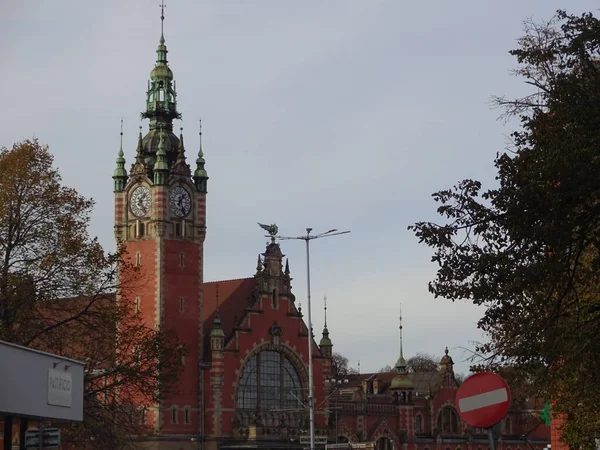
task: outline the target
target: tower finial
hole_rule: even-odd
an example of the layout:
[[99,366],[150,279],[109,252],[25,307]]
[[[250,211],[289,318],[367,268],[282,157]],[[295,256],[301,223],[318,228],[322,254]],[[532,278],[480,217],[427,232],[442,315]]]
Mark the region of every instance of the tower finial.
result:
[[324,324],[325,330],[327,327],[327,298],[328,297],[324,296]]
[[164,0],[161,0],[161,4],[159,5],[161,8],[161,43],[164,43],[164,9],[166,5],[164,4]]
[[120,149],[122,152],[123,144],[123,118],[121,118],[121,122],[120,137]]
[[402,324],[402,320],[401,303],[400,304],[399,324],[399,335],[400,353],[400,357],[403,358],[403,341],[402,332],[403,328]]
[[199,120],[199,150],[198,157],[201,158],[203,157],[202,144],[202,122],[200,118]]

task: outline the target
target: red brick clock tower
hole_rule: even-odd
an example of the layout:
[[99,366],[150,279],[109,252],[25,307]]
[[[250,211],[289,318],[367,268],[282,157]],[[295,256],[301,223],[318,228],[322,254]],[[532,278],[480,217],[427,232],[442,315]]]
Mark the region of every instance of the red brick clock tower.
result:
[[182,117],[177,110],[176,91],[172,73],[167,61],[167,47],[161,30],[156,63],[151,73],[146,96],[146,111],[141,114],[143,118],[149,119],[149,130],[144,137],[140,128],[135,160],[127,174],[122,147],[117,158],[117,168],[114,173],[115,213],[115,236],[118,242],[125,243],[129,259],[141,269],[133,297],[134,307],[148,325],[154,327],[162,326],[177,333],[179,340],[188,348],[183,372],[170,398],[148,410],[147,419],[161,434],[195,434],[198,429],[200,394],[198,361],[202,360],[203,246],[205,238],[207,177],[201,145],[193,172],[186,160],[186,153],[182,132],[179,137],[174,134],[173,121]]

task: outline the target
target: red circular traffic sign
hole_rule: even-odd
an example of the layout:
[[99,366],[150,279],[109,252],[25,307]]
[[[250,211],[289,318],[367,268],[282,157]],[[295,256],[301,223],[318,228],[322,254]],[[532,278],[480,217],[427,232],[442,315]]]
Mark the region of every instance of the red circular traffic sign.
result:
[[466,379],[460,387],[456,394],[456,400],[459,414],[466,423],[474,427],[481,428],[487,428],[492,426],[501,421],[508,411],[510,404],[510,390],[507,383],[502,377],[490,372],[482,372],[473,375]]

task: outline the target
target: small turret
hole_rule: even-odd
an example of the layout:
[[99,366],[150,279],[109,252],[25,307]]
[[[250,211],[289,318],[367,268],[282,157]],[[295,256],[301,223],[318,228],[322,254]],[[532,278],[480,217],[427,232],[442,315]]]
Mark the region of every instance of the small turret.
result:
[[123,149],[123,121],[121,118],[120,146],[120,148],[116,162],[116,168],[113,174],[114,186],[114,192],[122,192],[124,189],[127,182],[127,172],[125,168],[125,161]]
[[210,334],[210,341],[211,351],[215,352],[219,352],[223,350],[224,346],[224,341],[225,335],[221,325],[221,322],[219,314],[219,299],[218,284],[216,287],[216,295],[217,307],[213,321],[212,328]]
[[213,323],[212,329],[210,334],[211,344],[211,351],[222,351],[224,344],[224,336],[225,338],[224,332],[222,328],[220,319],[218,311],[217,311],[214,318]]
[[448,346],[446,347],[444,352],[444,356],[440,359],[440,373],[442,377],[441,386],[451,389],[458,389],[458,384],[455,378],[453,367],[454,363],[452,358],[449,354]]
[[209,178],[205,169],[205,163],[204,156],[202,148],[202,141],[201,120],[200,123],[200,129],[199,134],[200,140],[198,156],[196,162],[197,166],[193,176],[195,185],[198,192],[207,193],[207,182]]
[[325,319],[324,323],[324,327],[319,345],[321,352],[324,357],[331,358],[332,356],[332,349],[333,345],[331,340],[329,336],[329,332],[327,326],[327,298],[325,295],[324,300],[324,315]]

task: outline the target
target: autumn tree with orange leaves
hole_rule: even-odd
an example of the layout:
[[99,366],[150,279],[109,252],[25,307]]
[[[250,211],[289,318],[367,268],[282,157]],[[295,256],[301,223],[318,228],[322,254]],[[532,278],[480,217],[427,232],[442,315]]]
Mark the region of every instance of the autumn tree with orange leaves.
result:
[[144,423],[145,408],[159,402],[181,370],[182,349],[173,337],[161,329],[149,329],[131,307],[128,293],[135,290],[135,283],[144,282],[136,277],[136,268],[124,263],[122,248],[113,254],[105,253],[96,238],[89,237],[88,230],[93,201],[78,194],[76,190],[64,186],[48,149],[36,140],[27,140],[0,150],[0,281],[0,339],[80,360],[85,362],[84,422],[63,430],[63,437],[77,443],[77,448],[120,449],[135,445],[132,436],[151,432]]

